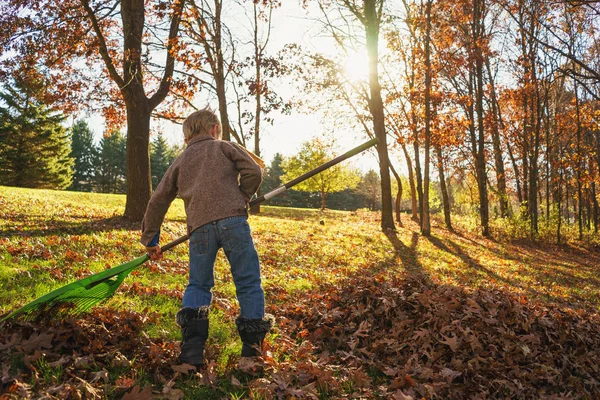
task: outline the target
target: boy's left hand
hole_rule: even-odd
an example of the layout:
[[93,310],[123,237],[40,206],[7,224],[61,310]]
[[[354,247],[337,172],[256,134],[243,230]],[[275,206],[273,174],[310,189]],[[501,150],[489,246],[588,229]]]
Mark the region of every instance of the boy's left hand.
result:
[[146,246],[146,250],[149,255],[150,255],[150,259],[154,261],[160,260],[163,258],[163,254],[160,246],[156,245],[157,246],[149,246],[151,247]]

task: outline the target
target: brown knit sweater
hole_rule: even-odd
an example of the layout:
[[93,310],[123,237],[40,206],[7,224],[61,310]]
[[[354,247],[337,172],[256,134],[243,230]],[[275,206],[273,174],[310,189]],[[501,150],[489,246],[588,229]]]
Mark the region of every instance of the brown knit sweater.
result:
[[187,147],[168,169],[150,200],[142,224],[141,244],[148,245],[159,231],[165,215],[172,201],[179,194],[184,202],[187,220],[188,235],[195,229],[210,222],[229,217],[247,215],[247,204],[258,189],[262,180],[262,172],[259,166],[241,146],[228,141],[216,140],[208,135],[198,135],[189,140]]

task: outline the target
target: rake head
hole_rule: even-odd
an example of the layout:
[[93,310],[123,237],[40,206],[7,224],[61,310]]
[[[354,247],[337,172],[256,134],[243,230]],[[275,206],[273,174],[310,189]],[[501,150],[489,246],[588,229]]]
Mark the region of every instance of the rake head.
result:
[[98,303],[112,296],[129,273],[149,259],[149,255],[145,255],[129,262],[99,273],[71,283],[55,290],[37,299],[14,311],[2,319],[1,322],[20,317],[24,320],[33,320],[42,312],[47,313],[51,312],[54,315],[77,315],[88,310]]

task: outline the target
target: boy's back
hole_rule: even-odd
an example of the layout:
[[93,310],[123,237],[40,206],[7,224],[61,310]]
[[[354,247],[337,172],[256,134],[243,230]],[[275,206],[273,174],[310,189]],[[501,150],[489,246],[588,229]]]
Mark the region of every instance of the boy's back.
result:
[[152,197],[142,227],[143,233],[142,242],[149,243],[157,234],[168,206],[178,193],[184,202],[187,219],[188,234],[197,228],[207,223],[229,217],[247,215],[246,205],[261,184],[261,170],[244,149],[234,143],[218,140],[208,135],[199,135],[190,139],[184,152],[178,157],[167,171]]

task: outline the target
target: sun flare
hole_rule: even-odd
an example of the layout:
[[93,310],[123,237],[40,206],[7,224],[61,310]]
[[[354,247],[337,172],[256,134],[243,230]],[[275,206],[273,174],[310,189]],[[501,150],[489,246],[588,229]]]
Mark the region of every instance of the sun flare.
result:
[[343,67],[343,74],[351,81],[357,81],[364,80],[368,79],[368,58],[366,54],[362,53],[353,53],[348,56],[344,62]]

